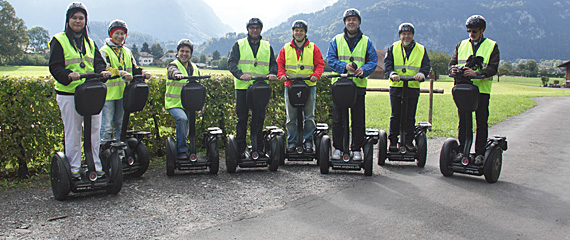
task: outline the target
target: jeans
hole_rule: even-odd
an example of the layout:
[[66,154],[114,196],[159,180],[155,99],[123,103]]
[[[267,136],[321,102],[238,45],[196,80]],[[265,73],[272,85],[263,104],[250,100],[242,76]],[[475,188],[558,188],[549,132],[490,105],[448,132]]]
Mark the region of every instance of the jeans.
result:
[[[398,141],[398,137],[400,134],[401,108],[401,103],[402,97],[390,95],[391,109],[390,128],[390,132],[389,139],[394,142]],[[403,125],[406,132],[405,138],[407,143],[411,142],[414,138],[415,122],[415,117],[418,101],[418,97],[408,97],[407,109],[407,117]]]
[[101,117],[101,122],[100,139],[105,140],[103,139],[108,139],[112,138],[116,139],[120,139],[123,118],[124,114],[123,99],[119,99],[117,100],[109,100],[105,101],[105,104],[102,110]]
[[[245,151],[246,145],[246,141],[247,127],[249,108],[247,105],[246,97],[247,95],[247,90],[236,89],[236,107],[237,123],[236,132],[237,152],[241,154]],[[252,120],[250,124],[250,135],[253,146],[253,139],[254,133],[257,133],[257,141],[258,151],[263,151],[264,144],[263,143],[263,131],[262,133],[265,117],[265,109],[258,111],[252,108]]]
[[187,138],[189,131],[189,117],[187,113],[184,109],[178,108],[172,108],[167,110],[176,120],[176,142],[178,153],[179,155],[184,154],[188,151],[187,142]]
[[[350,119],[352,130],[352,142],[349,148],[353,151],[360,151],[365,141],[365,94],[358,94],[355,105],[350,109]],[[333,138],[333,148],[343,151],[344,126],[341,114],[341,109],[333,103],[333,120],[332,124]]]
[[[303,108],[304,121],[303,135],[304,141],[312,143],[312,135],[316,128],[316,125],[314,120],[315,116],[314,111],[315,113],[316,91],[316,86],[312,86],[308,88],[310,94],[308,99]],[[297,143],[297,113],[298,109],[293,107],[289,102],[288,91],[288,87],[285,87],[285,101],[287,117],[286,127],[288,136],[288,144],[293,144]]]
[[[476,116],[476,130],[475,151],[476,155],[485,155],[485,147],[487,142],[488,134],[488,126],[489,108],[490,94],[484,94],[480,93],[478,99],[478,107],[475,112]],[[465,128],[467,127],[463,115],[465,114],[462,112],[458,112],[459,118],[458,136],[460,144],[460,149],[462,149],[466,139]],[[471,127],[468,131],[472,131],[472,126],[468,126]]]

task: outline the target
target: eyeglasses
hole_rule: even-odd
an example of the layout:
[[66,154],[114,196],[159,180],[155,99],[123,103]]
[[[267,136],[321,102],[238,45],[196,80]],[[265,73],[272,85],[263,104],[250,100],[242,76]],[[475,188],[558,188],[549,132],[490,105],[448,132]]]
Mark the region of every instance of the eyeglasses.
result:
[[251,26],[247,29],[254,30],[259,30],[262,28],[258,26]]
[[468,33],[475,33],[475,34],[479,32],[479,30],[467,30]]

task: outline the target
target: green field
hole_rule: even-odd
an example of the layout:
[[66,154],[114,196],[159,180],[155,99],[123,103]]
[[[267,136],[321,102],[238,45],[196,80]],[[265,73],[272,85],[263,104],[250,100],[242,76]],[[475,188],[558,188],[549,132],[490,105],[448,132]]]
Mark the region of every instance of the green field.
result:
[[[47,66],[0,66],[0,76],[12,76],[16,77],[27,76],[49,76],[51,75]],[[154,75],[165,75],[166,68],[146,66],[144,69],[148,70]],[[226,70],[206,69],[200,69],[201,75],[208,74],[230,74],[230,72]]]

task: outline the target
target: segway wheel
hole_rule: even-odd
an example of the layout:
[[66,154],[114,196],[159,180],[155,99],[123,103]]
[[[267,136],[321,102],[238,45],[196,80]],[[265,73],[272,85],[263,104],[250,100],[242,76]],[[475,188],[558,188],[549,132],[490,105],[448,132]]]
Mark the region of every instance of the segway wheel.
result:
[[417,166],[421,168],[424,168],[426,163],[427,157],[427,136],[423,133],[422,133],[415,139],[417,148],[416,158],[417,162]]
[[274,137],[269,141],[269,145],[271,149],[270,160],[270,162],[268,166],[268,169],[273,172],[277,171],[278,168],[281,162],[280,155],[281,157],[281,152],[284,151],[280,145],[278,138],[279,137]]
[[278,164],[283,165],[284,165],[286,144],[286,136],[284,135],[280,135],[278,136],[277,137],[278,141],[278,145],[280,146],[281,151],[278,152],[278,156],[280,163]]
[[319,137],[314,139],[315,147],[315,158],[317,162],[317,165],[321,164],[320,163],[320,148],[322,136]]
[[449,168],[453,160],[453,158],[457,156],[458,146],[459,145],[457,139],[452,138],[448,138],[444,143],[441,150],[440,155],[440,172],[445,176],[452,176],[453,174],[453,170]]
[[130,176],[137,177],[139,177],[144,174],[147,170],[149,166],[149,155],[147,147],[141,142],[137,145],[138,140],[135,138],[130,138],[126,140],[131,153],[131,157],[134,159],[134,164],[140,166],[140,168],[136,171],[130,174]]
[[227,139],[226,149],[225,152],[226,164],[227,172],[230,173],[235,173],[238,164],[236,159],[240,156],[237,156],[237,144],[235,140],[234,136],[230,135]]
[[486,157],[487,157],[485,162],[483,171],[484,173],[485,180],[489,183],[494,183],[498,181],[501,172],[502,164],[502,151],[498,146],[494,146]]
[[173,176],[174,174],[175,167],[177,155],[176,143],[172,137],[168,137],[166,141],[166,168],[167,176]]
[[319,157],[319,165],[321,174],[328,174],[329,172],[329,164],[331,148],[331,144],[330,137],[326,135],[322,137],[320,146]]
[[71,179],[70,175],[71,171],[68,163],[66,158],[63,153],[59,152],[52,157],[50,176],[51,184],[54,198],[61,201],[67,199],[68,195],[70,191],[70,183]]
[[384,130],[380,130],[379,132],[379,136],[378,147],[379,148],[378,155],[378,160],[377,164],[381,166],[385,165],[385,161],[387,157],[387,135],[385,131]]
[[209,144],[207,152],[208,152],[208,159],[211,163],[209,167],[209,172],[212,174],[217,174],[219,170],[219,152],[218,147],[217,140],[215,140],[210,143]]
[[373,172],[373,145],[369,143],[366,143],[363,148],[364,152],[364,164],[363,162],[364,174],[367,176],[372,176]]
[[122,164],[117,153],[113,153],[110,157],[110,167],[111,168],[107,169],[107,173],[110,178],[110,186],[106,189],[107,193],[114,194],[115,194],[119,193],[122,187],[123,181],[123,175]]

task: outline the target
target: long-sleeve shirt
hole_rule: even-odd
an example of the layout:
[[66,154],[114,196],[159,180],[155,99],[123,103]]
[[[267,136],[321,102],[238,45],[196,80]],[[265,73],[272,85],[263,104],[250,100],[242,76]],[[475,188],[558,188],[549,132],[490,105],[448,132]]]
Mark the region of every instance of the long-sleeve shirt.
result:
[[[330,42],[329,48],[327,54],[327,60],[329,65],[334,72],[343,73],[347,73],[346,66],[348,63],[339,60],[338,57],[337,45],[334,37]],[[375,71],[378,61],[378,57],[375,49],[370,39],[369,38],[367,45],[367,50],[365,58],[365,64],[360,67],[363,71],[363,77],[367,77]],[[348,44],[351,51],[353,51],[357,44],[361,39],[363,34],[360,30],[354,38],[350,38],[349,39],[346,28],[344,36]]]
[[[230,52],[230,55],[228,59],[228,63],[229,71],[239,80],[243,74],[243,73],[237,66],[239,62],[240,58],[240,54],[239,45],[237,41],[233,46]],[[276,61],[275,55],[272,47],[270,47],[270,59],[269,74],[277,75],[278,71],[278,67]],[[261,35],[259,41],[254,43],[248,35],[248,41],[252,50],[254,57],[258,56],[256,55],[260,45]]]
[[[324,71],[324,61],[322,57],[322,54],[319,48],[314,44],[313,57],[314,72],[310,75],[316,77],[320,79],[322,74]],[[278,72],[277,77],[280,78],[286,74],[286,70],[285,65],[286,61],[285,56],[285,46],[280,51],[276,61],[278,66]],[[296,48],[297,60],[301,57],[302,53],[307,45],[311,42],[307,39],[305,43],[302,48]],[[295,47],[294,38],[290,43],[292,47]],[[288,87],[291,83],[291,81],[287,81],[284,85]]]
[[[179,74],[183,74],[182,73],[179,69],[176,63],[173,61],[167,65],[167,78],[170,79],[177,80],[175,77],[175,75]],[[187,67],[185,67],[188,74],[188,76],[193,76],[193,72],[194,70],[192,65],[190,61],[188,61],[188,63]],[[199,76],[199,71],[198,74]]]
[[[496,43],[491,53],[489,61],[487,67],[476,72],[477,75],[483,75],[486,77],[491,77],[497,74],[499,64],[500,60],[500,55],[498,45]],[[448,67],[448,72],[451,73],[451,67],[458,64],[458,49],[461,43],[460,41],[456,46],[453,54],[450,60]],[[482,37],[482,39],[478,44],[474,44],[470,39],[469,41],[471,42],[473,49],[474,52],[476,52],[478,48],[483,41],[487,38]]]

